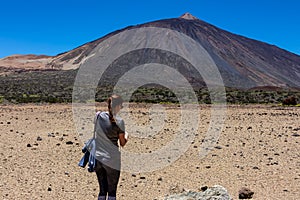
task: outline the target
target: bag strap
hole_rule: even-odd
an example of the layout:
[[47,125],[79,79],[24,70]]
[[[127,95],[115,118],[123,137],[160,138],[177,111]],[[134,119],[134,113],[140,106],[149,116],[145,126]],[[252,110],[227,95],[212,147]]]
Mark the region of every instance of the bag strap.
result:
[[94,128],[93,139],[95,139],[96,129],[96,124],[98,120],[99,114],[100,116],[101,111],[98,111],[96,114],[95,119]]

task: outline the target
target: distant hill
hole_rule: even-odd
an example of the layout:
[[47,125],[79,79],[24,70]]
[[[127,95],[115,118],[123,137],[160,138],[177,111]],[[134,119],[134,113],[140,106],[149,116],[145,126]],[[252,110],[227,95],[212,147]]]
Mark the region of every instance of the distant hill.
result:
[[[90,53],[103,41],[112,36],[127,30],[144,27],[155,27],[172,29],[185,34],[189,36],[201,44],[215,62],[219,70],[228,93],[228,99],[232,102],[279,102],[295,93],[299,96],[300,86],[300,56],[266,43],[248,38],[228,32],[194,17],[190,13],[185,13],[180,18],[165,19],[127,27],[123,29],[112,32],[96,40],[89,42],[70,51],[59,54],[55,56],[33,55],[14,55],[0,59],[0,99],[18,99],[22,102],[24,98],[30,101],[35,98],[42,98],[42,101],[56,101],[58,96],[61,101],[71,101],[72,88],[77,70]],[[141,52],[137,51],[127,55],[126,59],[117,60],[107,71],[102,81],[104,84],[100,90],[104,94],[109,93],[110,89],[128,68],[122,68],[122,66],[136,65],[150,62],[161,61],[161,57],[172,56],[160,51],[152,50],[145,50],[147,56],[140,56]],[[204,102],[209,102],[209,96],[206,91],[202,90],[205,84],[201,77],[190,67],[180,59],[174,59],[165,59],[163,64],[170,66],[175,66],[178,71],[185,76],[199,94]],[[258,91],[269,91],[276,94],[272,94],[270,98],[270,93],[259,94]],[[143,98],[148,101],[149,99],[146,93]],[[142,59],[131,62],[136,57]],[[118,66],[118,70],[111,69]],[[163,94],[170,94],[169,91]],[[173,97],[172,101],[177,102]],[[241,93],[235,90],[243,91]]]
[[29,70],[38,70],[45,69],[45,67],[53,58],[54,57],[43,55],[37,55],[29,54],[27,55],[13,55],[0,59],[0,74],[10,73],[15,71],[19,72]]

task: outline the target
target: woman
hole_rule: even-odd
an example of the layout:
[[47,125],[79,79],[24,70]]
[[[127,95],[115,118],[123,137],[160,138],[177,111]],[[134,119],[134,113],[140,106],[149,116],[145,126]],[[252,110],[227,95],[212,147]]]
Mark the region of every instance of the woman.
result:
[[127,134],[125,138],[125,126],[124,121],[116,115],[122,108],[123,99],[117,95],[113,95],[107,100],[108,106],[108,112],[97,112],[95,119],[95,127],[96,149],[95,156],[97,160],[95,171],[96,172],[100,188],[100,191],[98,196],[98,200],[115,200],[116,196],[117,187],[120,175],[120,153],[118,143],[123,147],[127,142]]

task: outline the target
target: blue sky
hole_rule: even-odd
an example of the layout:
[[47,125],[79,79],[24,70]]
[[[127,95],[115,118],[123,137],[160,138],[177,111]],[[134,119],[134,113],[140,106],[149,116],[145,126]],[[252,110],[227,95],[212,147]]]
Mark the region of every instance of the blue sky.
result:
[[296,0],[185,0],[153,0],[149,1],[137,0],[112,0],[108,1],[94,0],[53,0],[49,1],[37,0],[3,0],[0,5],[0,58],[14,54],[38,54],[55,55],[72,49],[103,36],[111,32],[125,27],[131,25],[141,24],[147,22],[161,19],[178,17],[184,13],[188,12],[202,20],[228,31],[254,39],[266,42],[300,55],[300,1]]

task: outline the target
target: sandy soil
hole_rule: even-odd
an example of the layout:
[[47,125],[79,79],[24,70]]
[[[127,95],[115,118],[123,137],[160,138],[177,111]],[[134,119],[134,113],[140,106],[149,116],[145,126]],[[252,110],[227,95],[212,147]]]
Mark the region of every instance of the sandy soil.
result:
[[[122,172],[118,190],[118,199],[158,199],[166,195],[183,189],[198,191],[203,186],[223,185],[234,199],[238,199],[238,190],[242,187],[246,187],[254,191],[253,199],[299,199],[300,173],[300,107],[282,107],[266,105],[236,106],[228,106],[227,115],[223,130],[216,147],[204,159],[199,159],[198,155],[202,140],[207,130],[210,119],[210,108],[204,104],[201,108],[199,124],[199,129],[194,140],[187,151],[177,160],[159,171],[140,173]],[[0,172],[0,199],[97,199],[98,185],[95,174],[77,166],[78,162],[82,155],[81,150],[83,142],[74,127],[71,104],[39,105],[29,104],[25,105],[1,105],[0,110],[0,143],[1,147]],[[180,112],[180,108],[173,106],[166,106],[165,110],[168,117],[164,122],[163,131],[151,139],[146,139],[131,137],[124,150],[138,152],[149,152],[161,147],[176,134],[176,126]],[[140,123],[146,123],[149,119],[147,106],[132,106],[132,113],[138,118]]]

